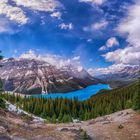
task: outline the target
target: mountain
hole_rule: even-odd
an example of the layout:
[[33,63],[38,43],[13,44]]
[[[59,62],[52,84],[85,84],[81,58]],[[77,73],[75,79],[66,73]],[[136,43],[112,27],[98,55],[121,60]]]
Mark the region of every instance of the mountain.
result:
[[138,76],[138,72],[140,68],[139,66],[127,66],[123,68],[118,71],[115,72],[115,71],[111,73],[104,74],[97,76],[100,77],[102,79],[112,79],[112,80],[116,79],[120,79],[124,80],[122,79],[129,80],[136,79]]
[[140,66],[136,65],[137,66],[125,66],[120,69],[113,72],[108,72],[110,73],[103,74],[96,76],[94,76],[102,80],[102,81],[106,81],[105,82],[110,84],[112,88],[122,87],[131,83],[135,81],[136,81],[139,76],[139,74]]
[[98,82],[98,80],[89,75],[89,73],[81,67],[79,66],[76,67],[72,65],[67,65],[60,68],[58,68],[55,66],[46,62],[47,61],[43,61],[32,59],[19,59],[9,58],[11,59],[6,59],[1,62],[2,68],[0,68],[0,76],[3,81],[4,85],[4,90],[9,91],[13,91],[18,93],[29,94],[36,94],[47,93],[45,94],[54,93],[63,93],[72,91],[84,88],[89,85],[94,84]]

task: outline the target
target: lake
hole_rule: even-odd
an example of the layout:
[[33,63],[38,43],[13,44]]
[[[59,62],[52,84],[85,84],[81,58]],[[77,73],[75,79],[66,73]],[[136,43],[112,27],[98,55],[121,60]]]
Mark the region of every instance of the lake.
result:
[[53,99],[59,97],[57,98],[64,97],[62,98],[74,99],[72,98],[76,97],[80,100],[83,101],[81,100],[85,100],[89,98],[93,95],[94,95],[99,91],[103,89],[110,89],[109,85],[107,84],[98,84],[96,85],[92,85],[85,88],[79,90],[66,93],[59,93],[47,94],[43,94],[33,95],[33,97],[38,97],[49,98],[51,97]]

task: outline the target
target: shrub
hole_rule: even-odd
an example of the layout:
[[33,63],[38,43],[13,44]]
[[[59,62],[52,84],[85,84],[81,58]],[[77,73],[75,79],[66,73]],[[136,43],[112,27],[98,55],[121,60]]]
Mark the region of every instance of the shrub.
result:
[[118,127],[119,129],[123,129],[124,127],[121,123]]

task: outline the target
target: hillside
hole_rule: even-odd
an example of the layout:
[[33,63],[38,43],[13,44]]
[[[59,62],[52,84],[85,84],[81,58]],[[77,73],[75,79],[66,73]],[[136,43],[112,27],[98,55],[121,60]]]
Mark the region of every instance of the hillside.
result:
[[[40,140],[38,139],[47,140],[62,140],[66,139],[73,140],[85,140],[85,138],[88,140],[139,140],[140,135],[139,130],[140,132],[140,126],[139,122],[140,120],[140,115],[133,111],[131,109],[118,112],[107,116],[99,117],[98,118],[83,122],[78,123],[60,124],[50,124],[46,123],[32,122],[32,120],[24,118],[20,116],[15,113],[0,109],[0,140],[31,140]],[[85,133],[86,131],[86,135],[84,135]]]

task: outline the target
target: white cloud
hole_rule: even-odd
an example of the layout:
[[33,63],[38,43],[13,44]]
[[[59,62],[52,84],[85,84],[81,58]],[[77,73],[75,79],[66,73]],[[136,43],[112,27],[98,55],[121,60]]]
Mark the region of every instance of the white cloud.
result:
[[99,51],[108,50],[106,49],[111,48],[115,46],[119,46],[119,42],[116,37],[112,37],[108,39],[106,43],[107,44],[99,48]]
[[112,37],[108,39],[106,43],[106,46],[110,48],[111,47],[116,46],[120,45],[119,44],[118,40],[114,37]]
[[138,0],[137,0],[135,4],[134,5],[129,7],[128,10],[128,16],[123,20],[121,22],[118,27],[118,31],[123,34],[127,34],[128,36],[127,40],[130,44],[131,45],[136,46],[140,46],[140,1]]
[[11,33],[13,32],[11,28],[10,27],[9,23],[6,19],[2,18],[0,18],[0,33],[8,33],[6,32]]
[[87,38],[87,42],[92,42],[92,39],[90,37],[88,40]]
[[80,60],[80,56],[76,56],[71,59],[75,60]]
[[129,44],[125,48],[116,50],[112,52],[109,52],[103,55],[106,60],[108,61],[115,62],[117,64],[121,63],[126,64],[133,64],[131,65],[139,64],[140,56],[140,1],[138,0],[136,2],[136,3],[128,8],[128,16],[120,22],[119,27],[118,25],[118,30],[119,32],[127,37],[127,41]]
[[106,1],[104,0],[79,0],[79,2],[83,2],[91,4],[101,5]]
[[56,18],[61,19],[61,15],[63,15],[59,12],[55,12],[53,13],[49,16]]
[[56,0],[12,0],[10,1],[15,2],[16,5],[12,5],[9,0],[0,0],[0,15],[2,15],[6,16],[9,20],[14,21],[19,24],[22,25],[28,23],[29,19],[29,17],[27,17],[27,16],[24,12],[22,8],[22,6],[35,11],[42,11],[51,13],[51,17],[57,17],[59,19],[61,18],[61,14],[60,11],[58,11],[61,6],[62,8],[62,4]]
[[92,32],[97,30],[101,30],[107,27],[108,23],[109,22],[105,20],[101,20],[101,21],[95,23],[89,26],[84,27],[83,30],[86,31],[92,31]]
[[105,20],[101,20],[100,22],[97,22],[94,24],[92,26],[93,29],[98,30],[102,28],[105,28],[108,24],[109,23]]
[[59,1],[55,0],[11,0],[14,1],[17,5],[27,7],[33,10],[42,11],[50,12],[54,12],[58,8],[62,6]]
[[107,61],[114,62],[117,64],[121,63],[125,64],[129,64],[133,65],[134,63],[134,65],[139,64],[140,56],[140,50],[139,48],[131,47],[127,47],[123,49],[118,49],[112,52],[109,52],[103,55],[103,56]]
[[107,49],[107,47],[105,45],[101,47],[100,46],[99,51],[103,51]]
[[66,30],[72,30],[73,28],[73,24],[71,23],[67,24],[63,23],[59,25],[60,28]]
[[81,66],[80,61],[80,56],[77,56],[70,59],[65,59],[62,57],[58,55],[48,54],[43,54],[45,55],[39,54],[38,55],[35,51],[31,50],[30,50],[26,53],[22,54],[19,58],[20,59],[34,59],[48,62],[48,63],[57,67],[58,68],[64,67],[68,65],[72,65],[77,67],[80,66]]
[[0,3],[0,15],[4,15],[8,18],[13,21],[15,21],[20,24],[26,24],[28,20],[28,19],[24,13],[23,10],[17,7],[9,5],[8,2],[8,0],[1,0]]

